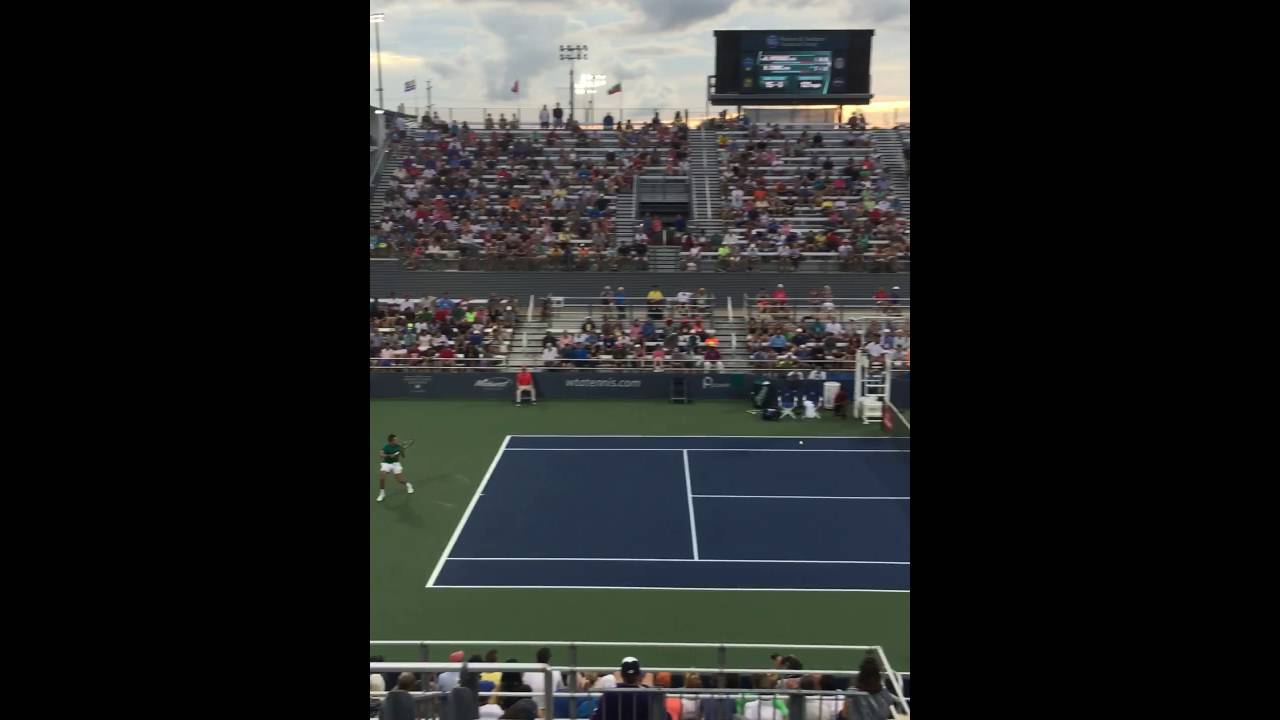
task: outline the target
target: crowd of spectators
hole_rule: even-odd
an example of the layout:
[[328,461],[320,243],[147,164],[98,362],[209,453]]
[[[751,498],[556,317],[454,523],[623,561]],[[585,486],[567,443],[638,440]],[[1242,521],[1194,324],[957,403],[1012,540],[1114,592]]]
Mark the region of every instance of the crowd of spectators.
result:
[[[541,340],[542,366],[548,369],[564,369],[588,366],[654,370],[660,372],[669,369],[702,369],[719,373],[725,370],[719,339],[710,324],[711,300],[704,287],[693,291],[680,291],[672,298],[667,298],[655,284],[646,295],[643,306],[626,304],[622,286],[615,291],[607,285],[600,294],[600,312],[594,317],[588,314],[577,327],[557,332],[549,329]],[[632,317],[633,309],[638,316]]]
[[[886,720],[892,711],[905,712],[902,699],[890,691],[877,659],[869,655],[860,663],[856,677],[806,672],[799,658],[789,655],[771,655],[772,672],[729,676],[722,691],[715,674],[645,671],[636,657],[624,657],[615,673],[578,672],[575,678],[578,691],[592,694],[575,700],[576,709],[565,695],[571,688],[559,670],[552,670],[554,708],[546,709],[545,675],[541,672],[415,674],[402,672],[392,680],[381,675],[370,675],[370,716],[392,720],[413,720],[415,708],[414,692],[444,691],[439,717],[449,720],[534,720],[538,718],[588,718],[598,720],[786,720],[790,713],[789,695],[777,691],[820,691],[829,694],[805,696],[804,716],[811,720]],[[646,687],[669,690],[661,706],[636,692]],[[542,647],[535,655],[539,663],[552,663],[551,650]],[[466,653],[458,650],[450,654],[450,662],[461,662]],[[497,662],[497,650],[489,650],[483,661]],[[509,697],[504,693],[532,693],[535,697]],[[468,661],[481,662],[478,653]],[[384,696],[380,694],[388,687],[395,688]],[[517,657],[504,662],[519,663]]]
[[779,284],[771,293],[760,287],[754,299],[754,311],[747,320],[745,344],[753,368],[782,370],[803,375],[806,379],[825,379],[828,371],[853,370],[859,352],[865,353],[873,369],[884,367],[885,363],[894,363],[895,368],[910,369],[910,320],[888,316],[898,301],[897,288],[891,293],[880,288],[874,297],[886,316],[841,322],[835,310],[830,286],[810,291],[807,307],[797,308],[789,304],[783,285]]
[[382,367],[423,366],[460,369],[464,367],[490,368],[504,365],[515,327],[519,319],[514,300],[490,295],[487,301],[472,301],[466,298],[453,299],[445,292],[438,297],[428,297],[419,302],[406,298],[392,298],[387,302],[372,301],[370,305],[370,356]]
[[[873,372],[891,365],[896,370],[910,371],[910,319],[901,315],[899,287],[877,289],[874,296],[877,310],[852,318],[837,309],[830,286],[810,290],[806,298],[789,299],[782,283],[771,290],[759,288],[748,309],[741,350],[731,351],[717,334],[713,318],[714,300],[703,287],[666,297],[656,284],[640,297],[629,300],[624,287],[605,286],[584,318],[547,329],[536,345],[541,367],[550,371],[592,367],[655,371],[678,370],[725,372],[726,353],[756,370],[771,370],[806,379],[824,380],[829,372],[853,370],[860,354],[865,355]],[[520,313],[513,299],[490,295],[488,300],[453,299],[444,293],[423,299],[397,298],[370,302],[370,356],[375,367],[429,367],[450,369],[506,367]],[[550,297],[544,301],[542,319],[551,320]]]
[[650,167],[663,167],[668,174],[678,172],[688,161],[688,132],[686,124],[663,124],[659,119],[634,128],[629,121],[611,131],[583,129],[574,119],[546,132],[537,129],[517,134],[499,127],[477,131],[464,122],[445,123],[433,117],[420,137],[405,136],[400,142],[406,153],[386,190],[383,214],[370,227],[370,251],[373,256],[403,258],[411,268],[430,263],[430,258],[457,258],[461,269],[537,269],[542,267],[585,270],[644,269],[643,251],[637,252],[637,241],[619,243],[614,240],[614,203],[619,193],[629,191],[636,175]]
[[[824,152],[833,142],[849,147],[871,147],[870,134],[856,130],[829,133],[802,131],[798,137],[786,136],[777,125],[763,130],[751,124],[744,137],[719,136],[719,145],[727,152],[721,188],[726,201],[721,212],[726,225],[741,231],[742,239],[728,242],[746,247],[730,247],[729,258],[742,253],[748,266],[762,253],[775,253],[799,266],[805,252],[837,253],[842,269],[895,272],[910,255],[910,230],[900,200],[894,195],[888,173],[883,170],[878,153],[846,157],[839,166],[832,155]],[[792,226],[795,216],[821,217],[820,227],[803,231]],[[786,164],[786,158],[808,158],[808,163]]]
[[[723,111],[718,118],[707,121],[709,128],[720,133],[716,143],[724,151],[721,189],[724,200],[721,219],[736,231],[728,237],[686,236],[683,241],[687,270],[699,269],[699,257],[713,256],[717,271],[751,270],[776,259],[779,269],[798,269],[805,260],[805,253],[833,253],[842,271],[898,272],[910,261],[910,230],[900,200],[893,194],[890,180],[876,152],[857,158],[850,156],[838,165],[829,150],[833,147],[866,148],[874,147],[865,117],[860,112],[850,116],[846,130],[803,132],[797,137],[787,136],[777,124],[762,128],[745,115],[730,119]],[[796,216],[819,217],[822,221],[818,229],[793,227]],[[784,159],[807,158],[809,163],[784,163]],[[730,137],[729,131],[745,132],[745,137]]]

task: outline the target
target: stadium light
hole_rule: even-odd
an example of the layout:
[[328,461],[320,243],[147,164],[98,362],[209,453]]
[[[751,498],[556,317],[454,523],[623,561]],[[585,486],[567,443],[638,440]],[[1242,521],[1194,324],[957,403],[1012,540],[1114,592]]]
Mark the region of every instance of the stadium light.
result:
[[385,21],[385,13],[370,13],[370,23],[373,24],[375,33],[375,43],[377,59],[378,77],[378,84],[377,91],[379,95],[379,108],[384,107],[383,87],[380,46],[380,40],[379,25]]
[[573,63],[578,60],[587,60],[588,45],[560,45],[559,50],[560,54],[559,59],[562,61],[566,60],[570,61],[570,93],[569,97],[570,109],[569,119],[574,120],[574,99],[575,93],[574,67]]

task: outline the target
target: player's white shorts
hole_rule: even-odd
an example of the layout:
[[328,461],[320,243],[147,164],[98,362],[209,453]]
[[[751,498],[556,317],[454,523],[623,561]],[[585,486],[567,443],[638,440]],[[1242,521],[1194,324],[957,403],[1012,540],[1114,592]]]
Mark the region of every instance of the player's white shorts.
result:
[[391,472],[397,475],[402,474],[402,464],[399,462],[389,463],[381,463],[381,472]]

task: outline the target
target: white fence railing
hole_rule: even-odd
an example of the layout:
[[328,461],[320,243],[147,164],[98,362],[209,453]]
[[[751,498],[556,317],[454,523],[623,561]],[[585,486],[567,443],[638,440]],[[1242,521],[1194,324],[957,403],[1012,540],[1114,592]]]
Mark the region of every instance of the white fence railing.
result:
[[[579,672],[615,672],[616,666],[587,665],[578,663],[579,648],[617,648],[626,652],[639,648],[684,649],[702,649],[716,652],[716,663],[709,665],[678,667],[641,665],[644,673],[672,672],[716,675],[718,687],[700,690],[691,688],[653,688],[635,692],[661,698],[665,695],[738,698],[745,693],[761,697],[785,696],[790,699],[806,696],[841,698],[859,694],[855,689],[840,691],[810,691],[793,688],[766,688],[747,690],[728,686],[728,676],[754,675],[775,673],[797,678],[806,675],[857,676],[857,669],[814,669],[792,670],[774,667],[731,667],[727,660],[728,650],[816,650],[858,653],[874,656],[891,691],[902,700],[902,711],[909,712],[908,700],[902,685],[902,675],[891,667],[881,645],[814,645],[723,643],[604,642],[528,641],[419,640],[415,641],[370,641],[370,647],[391,647],[416,648],[422,660],[417,662],[370,662],[370,672],[409,672],[416,673],[505,671],[510,672],[541,672],[544,678],[542,693],[528,693],[497,690],[489,694],[510,697],[541,697],[548,711],[544,717],[553,717],[556,697],[569,698],[571,711],[568,717],[576,717],[576,699],[600,697],[603,691],[581,689],[577,686]],[[509,646],[566,648],[570,661],[564,665],[532,663],[434,663],[429,661],[432,648],[465,647],[496,647]],[[554,692],[553,671],[563,672],[567,691]],[[429,691],[420,693],[424,697],[432,696]],[[822,720],[802,717],[798,720]]]

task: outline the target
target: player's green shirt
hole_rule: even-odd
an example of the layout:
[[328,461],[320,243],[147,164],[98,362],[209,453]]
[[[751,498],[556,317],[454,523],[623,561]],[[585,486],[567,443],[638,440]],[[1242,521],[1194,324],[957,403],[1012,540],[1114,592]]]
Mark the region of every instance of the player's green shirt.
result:
[[399,445],[385,444],[381,452],[388,458],[383,461],[390,463],[398,462],[401,460],[401,456],[397,454],[401,451],[402,447]]

